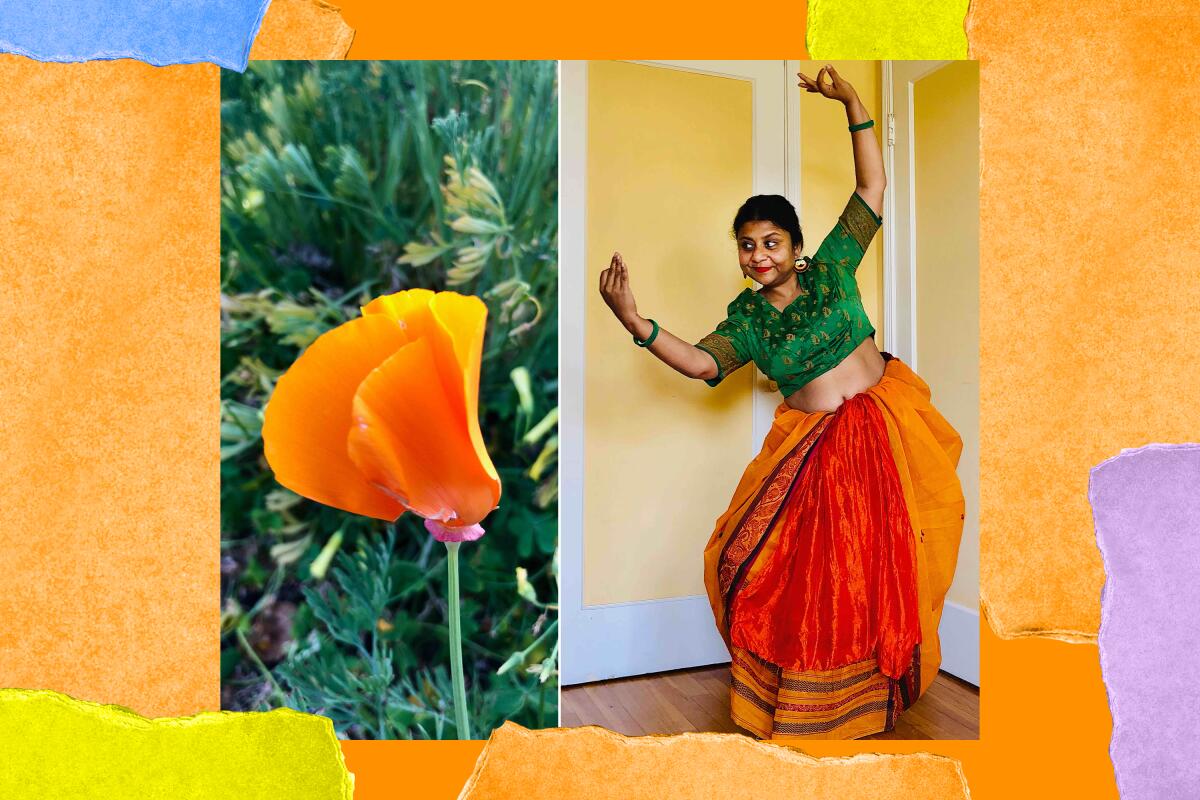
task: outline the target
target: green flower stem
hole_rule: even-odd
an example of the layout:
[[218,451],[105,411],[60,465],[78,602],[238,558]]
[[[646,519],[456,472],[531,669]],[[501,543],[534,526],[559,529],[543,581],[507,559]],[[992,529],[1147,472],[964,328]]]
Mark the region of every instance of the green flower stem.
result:
[[449,616],[449,636],[451,651],[451,668],[454,696],[456,727],[459,740],[471,739],[467,707],[463,665],[459,594],[458,553],[460,542],[445,542],[448,553],[448,594]]
[[280,706],[284,706],[286,702],[286,696],[270,670],[260,658],[239,627],[234,629],[235,636],[240,646],[272,688],[273,693]]

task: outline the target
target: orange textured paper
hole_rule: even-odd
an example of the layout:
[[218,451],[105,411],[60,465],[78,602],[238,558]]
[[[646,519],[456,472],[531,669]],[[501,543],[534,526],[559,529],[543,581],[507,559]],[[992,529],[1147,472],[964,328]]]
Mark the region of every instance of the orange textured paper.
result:
[[354,31],[345,22],[336,6],[317,0],[272,0],[251,49],[249,59],[343,59],[354,37]]
[[898,755],[865,754],[846,759],[816,759],[795,750],[764,744],[742,735],[690,733],[676,736],[626,737],[599,727],[530,731],[510,722],[493,732],[461,797],[465,800],[522,800],[529,797],[647,800],[742,797],[750,786],[758,797],[835,797],[846,800],[964,800],[969,796],[959,764],[952,759],[926,754]]
[[1200,440],[1200,414],[1195,400],[1200,352],[1195,346],[1200,306],[1200,274],[1193,257],[1200,230],[1195,210],[1200,193],[1190,167],[1200,156],[1195,126],[1200,99],[1195,43],[1200,35],[1200,18],[1188,7],[1097,2],[1071,7],[1071,14],[1047,4],[975,0],[968,26],[971,54],[981,62],[981,470],[981,593],[991,624],[1003,636],[1046,634],[1094,642],[1098,626],[1103,572],[1087,500],[1088,470],[1125,447]]
[[0,686],[54,689],[76,697],[125,706],[147,716],[185,715],[219,707],[219,507],[218,68],[210,65],[155,67],[129,60],[50,65],[7,54],[0,57],[0,103],[7,111],[0,143],[0,232],[0,408],[0,649]]

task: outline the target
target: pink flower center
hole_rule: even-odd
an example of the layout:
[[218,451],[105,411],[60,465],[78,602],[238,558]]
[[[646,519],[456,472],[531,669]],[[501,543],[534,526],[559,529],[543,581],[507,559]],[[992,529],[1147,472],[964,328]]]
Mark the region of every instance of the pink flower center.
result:
[[476,541],[484,535],[484,529],[478,524],[460,527],[448,527],[435,520],[425,518],[424,523],[427,530],[435,540],[445,543],[450,542],[463,542]]

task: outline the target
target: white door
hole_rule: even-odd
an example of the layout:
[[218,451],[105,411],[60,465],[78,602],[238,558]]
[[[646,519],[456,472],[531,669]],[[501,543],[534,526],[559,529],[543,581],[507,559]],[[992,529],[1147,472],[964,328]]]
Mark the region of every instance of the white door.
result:
[[943,611],[940,633],[943,654],[942,669],[978,686],[979,676],[978,547],[979,464],[978,309],[979,298],[978,225],[978,62],[934,61],[884,62],[885,115],[890,111],[886,156],[890,190],[886,199],[885,290],[885,324],[887,348],[915,369],[930,386],[934,404],[963,437],[964,447],[958,470],[966,498],[964,533],[955,578]]
[[[764,379],[747,377],[752,365],[735,377],[751,390],[724,387],[710,392],[637,351],[612,318],[598,322],[597,276],[605,264],[601,252],[589,252],[588,188],[598,193],[602,169],[593,160],[620,148],[622,130],[645,137],[645,119],[657,109],[631,100],[629,113],[612,114],[611,126],[604,120],[591,119],[594,151],[589,153],[589,64],[587,62],[560,62],[560,392],[561,679],[564,685],[728,661],[701,580],[701,551],[744,466],[757,453],[779,400]],[[799,179],[799,99],[792,76],[798,69],[797,61],[636,61],[643,77],[688,80],[678,73],[721,80],[713,84],[714,94],[734,88],[746,101],[736,105],[738,119],[726,120],[741,132],[746,152],[733,154],[745,164],[747,179],[740,190],[750,194],[783,194],[798,205]],[[698,225],[697,236],[710,236],[701,250],[688,250],[688,236],[673,235],[683,261],[697,260],[696,272],[684,274],[682,291],[659,294],[655,303],[656,267],[625,253],[641,313],[663,315],[664,328],[684,318],[688,275],[696,292],[711,291],[710,281],[715,273],[721,281],[735,280],[736,262],[731,236],[719,230],[745,198],[725,190],[719,200],[729,210],[716,224]],[[654,216],[656,207],[678,211],[706,205],[702,181],[681,197],[678,181],[668,177],[645,193],[645,182],[658,180],[655,176],[696,177],[686,172],[687,164],[662,164],[674,157],[669,147],[655,149],[655,159],[639,164],[635,175],[643,188],[630,202]],[[670,422],[639,428],[646,404],[671,403],[686,414],[699,407],[723,421],[720,432],[732,444],[715,453],[699,444],[706,432],[696,424],[673,429]],[[629,440],[632,459],[607,438],[587,435],[588,403],[616,407],[627,424],[611,438]],[[682,449],[695,445],[701,458],[719,457],[719,485],[727,484],[727,495],[688,489],[696,484],[686,475],[695,465]],[[685,130],[691,117],[711,119],[716,100],[678,107],[676,130]],[[602,583],[638,585],[658,582],[650,596],[625,599]],[[622,199],[609,181],[602,196],[609,217],[622,217]],[[594,375],[611,374],[613,359],[627,359],[628,369],[598,391]],[[654,481],[661,504],[648,515],[645,482]],[[720,272],[700,268],[709,253],[720,251]],[[597,513],[637,495],[628,508],[605,518]],[[595,78],[614,65],[594,65]],[[595,339],[605,339],[604,351],[595,352]],[[711,331],[692,326],[691,334]],[[655,465],[673,463],[671,471]]]

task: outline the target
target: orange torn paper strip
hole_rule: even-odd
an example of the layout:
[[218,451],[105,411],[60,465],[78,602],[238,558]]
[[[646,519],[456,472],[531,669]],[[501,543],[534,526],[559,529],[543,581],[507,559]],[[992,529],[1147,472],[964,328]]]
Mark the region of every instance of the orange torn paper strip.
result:
[[674,736],[627,737],[599,727],[530,731],[509,721],[492,733],[459,800],[513,800],[533,797],[643,800],[745,797],[751,786],[757,797],[836,797],[841,800],[966,800],[970,795],[960,763],[952,758],[922,753],[906,755],[861,754],[848,758],[814,758],[798,751],[732,734],[690,733]]
[[352,43],[354,32],[341,16],[339,8],[319,0],[272,0],[249,54],[250,60],[287,59],[335,60],[344,59]]
[[0,54],[0,102],[12,115],[0,134],[0,226],[4,245],[0,250],[0,357],[1,457],[8,477],[0,483],[0,686],[45,688],[123,705],[150,716],[175,716],[220,706],[219,540],[220,536],[219,406],[220,348],[220,169],[219,70],[211,65],[152,66],[132,59],[54,65]]
[[76,700],[60,693],[36,690],[4,689],[0,691],[0,752],[4,752],[0,775],[0,797],[71,798],[75,800],[127,797],[155,800],[236,798],[246,800],[302,797],[308,800],[350,800],[353,795],[353,777],[347,770],[330,719],[285,709],[261,713],[207,712],[184,718],[147,719],[121,707]]
[[[1073,5],[1069,14],[1051,4],[972,0],[968,27],[971,57],[980,60],[981,165],[980,200],[980,593],[990,626],[1003,638],[1041,636],[1076,642],[1096,642],[1104,577],[1087,498],[1089,469],[1122,448],[1154,441],[1196,441],[1200,432],[1195,400],[1200,351],[1192,346],[1200,301],[1200,273],[1188,257],[1200,235],[1200,217],[1189,211],[1200,202],[1200,186],[1181,165],[1200,160],[1200,138],[1193,133],[1200,106],[1200,81],[1180,79],[1179,63],[1194,69],[1200,18],[1189,5],[1120,3],[1120,36],[1114,36],[1112,4],[1096,2]],[[1131,120],[1161,121],[1152,140]],[[1172,141],[1171,157],[1164,160],[1158,141]],[[1162,113],[1164,97],[1170,97],[1171,114]],[[1047,104],[1048,86],[1057,100]]]

